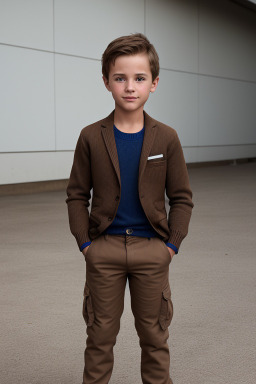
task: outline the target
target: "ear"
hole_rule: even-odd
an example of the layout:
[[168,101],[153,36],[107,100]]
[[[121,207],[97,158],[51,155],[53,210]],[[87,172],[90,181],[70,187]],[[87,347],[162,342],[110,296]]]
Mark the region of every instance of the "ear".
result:
[[107,90],[111,92],[108,79],[103,76],[102,77],[103,81],[105,86]]
[[155,92],[156,89],[158,85],[159,81],[159,77],[158,75],[152,83],[150,91],[151,93]]

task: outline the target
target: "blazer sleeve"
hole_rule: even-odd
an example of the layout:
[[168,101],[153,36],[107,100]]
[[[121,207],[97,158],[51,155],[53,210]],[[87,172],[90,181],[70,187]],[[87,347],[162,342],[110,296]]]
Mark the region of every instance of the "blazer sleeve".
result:
[[76,239],[79,248],[85,243],[90,241],[88,232],[89,228],[89,214],[88,209],[89,205],[89,201],[91,197],[92,181],[90,165],[90,151],[88,143],[86,141],[82,131],[80,135],[75,149],[73,165],[71,171],[70,177],[67,188],[67,197],[66,202],[68,206],[69,223],[71,232]]
[[176,131],[172,131],[174,135],[168,147],[167,160],[166,194],[168,198],[170,207],[168,217],[168,224],[170,232],[170,236],[168,242],[173,244],[178,248],[187,234],[193,206],[192,197],[192,192],[190,187],[187,169],[181,145]]

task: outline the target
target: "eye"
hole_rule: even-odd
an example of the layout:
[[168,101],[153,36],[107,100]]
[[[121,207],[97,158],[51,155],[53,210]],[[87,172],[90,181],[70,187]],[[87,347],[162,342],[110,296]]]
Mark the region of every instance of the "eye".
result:
[[125,79],[121,77],[116,77],[115,80],[117,82],[123,82]]
[[137,82],[141,82],[145,80],[145,78],[143,77],[137,77],[137,81],[136,79]]

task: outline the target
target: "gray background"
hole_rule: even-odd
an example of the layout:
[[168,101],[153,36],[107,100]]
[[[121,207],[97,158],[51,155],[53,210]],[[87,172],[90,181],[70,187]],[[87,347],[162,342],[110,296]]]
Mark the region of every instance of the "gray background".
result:
[[256,157],[256,13],[227,0],[144,0],[7,0],[0,0],[0,60],[1,64],[0,79],[0,184],[62,179],[68,179],[73,157],[73,152],[80,130],[86,125],[105,117],[115,107],[111,95],[105,90],[101,77],[100,58],[108,43],[117,36],[138,32],[146,33],[159,52],[161,69],[159,89],[151,96],[145,110],[151,115],[176,129],[181,140],[187,162],[195,162]]

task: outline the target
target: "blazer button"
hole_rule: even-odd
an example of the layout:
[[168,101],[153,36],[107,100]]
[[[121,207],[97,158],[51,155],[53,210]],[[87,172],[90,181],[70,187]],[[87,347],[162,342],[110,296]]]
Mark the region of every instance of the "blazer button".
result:
[[108,217],[108,221],[112,221],[112,217]]
[[133,230],[131,229],[126,229],[126,233],[127,235],[131,235],[133,232]]

